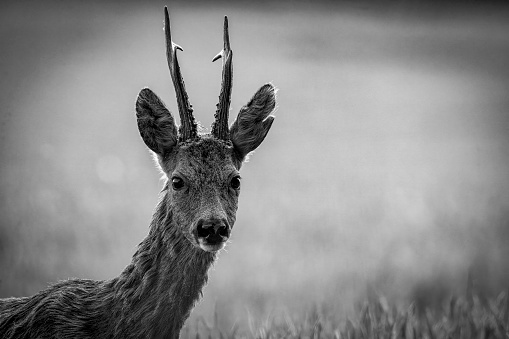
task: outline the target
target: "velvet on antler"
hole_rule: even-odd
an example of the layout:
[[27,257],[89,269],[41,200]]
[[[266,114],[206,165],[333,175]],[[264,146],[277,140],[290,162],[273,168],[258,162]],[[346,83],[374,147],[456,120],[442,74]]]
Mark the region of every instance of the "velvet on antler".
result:
[[232,52],[230,45],[228,27],[228,19],[225,15],[224,22],[224,33],[223,37],[224,41],[224,46],[221,52],[214,57],[213,62],[222,57],[223,62],[222,79],[219,101],[215,115],[215,120],[212,126],[212,135],[217,138],[223,140],[229,140],[228,118],[230,105],[232,86],[233,75],[232,58]]

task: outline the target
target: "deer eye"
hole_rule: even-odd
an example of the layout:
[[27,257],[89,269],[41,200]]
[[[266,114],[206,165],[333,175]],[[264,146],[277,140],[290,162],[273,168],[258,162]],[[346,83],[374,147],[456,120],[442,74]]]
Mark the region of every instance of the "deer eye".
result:
[[183,188],[185,184],[183,179],[178,177],[173,177],[172,180],[172,186],[174,190],[179,190]]
[[240,177],[236,176],[237,177],[233,177],[230,182],[230,187],[236,190],[240,189],[241,181],[240,182]]

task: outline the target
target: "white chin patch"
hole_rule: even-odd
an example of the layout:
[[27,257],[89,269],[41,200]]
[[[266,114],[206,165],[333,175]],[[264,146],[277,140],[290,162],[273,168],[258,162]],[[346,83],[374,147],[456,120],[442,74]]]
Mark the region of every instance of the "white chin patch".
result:
[[200,239],[199,241],[199,245],[202,250],[209,252],[216,252],[220,250],[225,247],[225,242],[222,242],[218,244],[208,244],[204,242]]

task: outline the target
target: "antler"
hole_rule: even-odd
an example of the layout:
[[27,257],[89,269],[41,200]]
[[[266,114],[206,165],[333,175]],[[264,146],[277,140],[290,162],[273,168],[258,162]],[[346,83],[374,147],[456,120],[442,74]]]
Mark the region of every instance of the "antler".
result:
[[224,48],[219,54],[214,57],[213,62],[222,57],[223,62],[222,81],[219,101],[215,115],[215,120],[212,126],[212,135],[219,139],[225,140],[229,140],[228,118],[230,103],[232,87],[233,70],[232,65],[232,52],[230,47],[227,16],[224,17]]
[[168,64],[172,80],[174,85],[178,106],[181,123],[179,130],[180,134],[179,140],[183,141],[197,137],[197,126],[193,114],[193,110],[188,97],[180,70],[177,58],[177,49],[183,51],[181,47],[173,42],[171,38],[170,21],[167,7],[165,5],[165,25],[164,27],[166,39],[166,51]]

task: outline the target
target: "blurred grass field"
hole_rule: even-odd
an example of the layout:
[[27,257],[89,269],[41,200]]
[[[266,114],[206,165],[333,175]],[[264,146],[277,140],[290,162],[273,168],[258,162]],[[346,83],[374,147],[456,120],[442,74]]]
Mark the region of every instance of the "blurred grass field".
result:
[[[462,295],[469,271],[482,298],[494,301],[509,285],[509,82],[509,11],[499,3],[444,4],[421,2],[268,2],[252,3],[160,2],[143,3],[131,2],[26,1],[0,4],[0,158],[0,297],[31,295],[56,280],[72,277],[108,279],[122,271],[146,233],[162,182],[137,132],[133,105],[138,91],[146,85],[159,94],[175,114],[176,105],[164,54],[162,7],[170,6],[175,41],[186,50],[178,56],[196,118],[207,128],[211,123],[219,92],[221,67],[210,60],[221,48],[222,16],[229,16],[234,67],[231,120],[259,86],[270,80],[279,88],[277,118],[265,142],[242,169],[243,186],[232,240],[211,271],[204,297],[186,324],[191,330],[200,319],[217,317],[218,327],[226,333],[237,324],[239,334],[249,329],[249,320],[271,319],[270,314],[286,314],[308,334],[311,328],[305,315],[317,305],[325,305],[336,320],[355,316],[358,303],[377,295],[382,295],[392,304],[439,310],[454,295]],[[400,310],[384,312],[396,319]],[[487,317],[498,316],[487,305]],[[334,324],[334,331],[347,328]]]
[[345,338],[360,338],[365,339],[380,338],[395,339],[404,338],[408,339],[421,338],[425,339],[442,338],[475,339],[473,338],[509,338],[509,300],[506,293],[502,292],[496,299],[482,300],[478,295],[474,294],[459,298],[455,297],[445,300],[441,308],[418,310],[414,304],[409,304],[405,307],[392,305],[383,297],[357,304],[357,308],[354,316],[341,319],[327,308],[312,307],[302,318],[297,320],[293,319],[286,313],[276,315],[270,314],[262,321],[249,318],[249,329],[240,330],[236,324],[229,330],[220,329],[218,319],[219,315],[215,311],[212,322],[208,322],[202,317],[197,320],[194,327],[188,326],[184,328],[181,334],[181,338],[254,338],[261,339],[284,338],[332,338],[336,339]]

